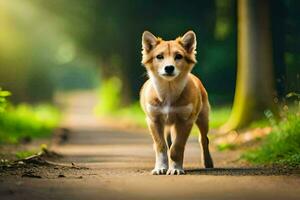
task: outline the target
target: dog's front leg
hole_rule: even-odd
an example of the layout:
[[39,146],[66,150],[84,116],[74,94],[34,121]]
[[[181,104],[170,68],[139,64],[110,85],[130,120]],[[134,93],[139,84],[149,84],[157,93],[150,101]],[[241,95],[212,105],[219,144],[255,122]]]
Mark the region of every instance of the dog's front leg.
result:
[[152,174],[155,175],[159,175],[166,174],[168,167],[168,157],[167,150],[168,150],[166,142],[164,138],[164,126],[162,122],[158,120],[153,119],[155,120],[148,119],[147,122],[151,134],[153,139],[154,144],[154,148],[156,155],[155,167],[154,168],[152,171]]
[[171,146],[170,151],[170,164],[169,168],[167,172],[168,175],[178,175],[183,174],[185,173],[183,169],[183,161],[185,145],[193,125],[192,123],[178,122],[172,127],[172,134],[175,138],[174,142]]

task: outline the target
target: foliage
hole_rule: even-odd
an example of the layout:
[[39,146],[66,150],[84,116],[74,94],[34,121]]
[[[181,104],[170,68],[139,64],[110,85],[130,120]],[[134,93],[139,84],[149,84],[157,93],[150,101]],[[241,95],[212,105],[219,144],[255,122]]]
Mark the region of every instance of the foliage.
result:
[[271,163],[280,164],[295,165],[299,166],[300,162],[300,114],[299,110],[295,113],[290,113],[285,117],[280,122],[273,126],[273,131],[268,136],[265,140],[261,147],[255,150],[250,151],[245,154],[241,157],[253,163],[258,164],[273,164]]
[[[168,1],[138,0],[113,2],[108,0],[77,0],[75,4],[68,0],[54,0],[50,1],[32,0],[26,1],[17,0],[1,1],[0,11],[1,15],[0,22],[1,26],[0,41],[0,77],[2,86],[7,86],[14,93],[13,102],[50,100],[56,89],[93,88],[95,84],[93,79],[97,78],[97,71],[105,80],[111,76],[119,76],[123,81],[123,85],[129,92],[124,93],[121,97],[134,103],[138,95],[137,90],[143,81],[142,75],[144,70],[140,65],[141,35],[145,28],[166,39],[175,38],[189,29],[193,29],[197,35],[198,63],[192,72],[201,77],[210,94],[212,103],[225,104],[231,101],[233,97],[236,73],[237,30],[236,0],[204,0],[200,1],[194,0],[185,5],[179,0]],[[300,84],[295,84],[298,79],[294,74],[299,74],[299,23],[298,12],[300,5],[298,0],[273,0],[271,8],[274,58],[274,66],[280,66],[281,70],[275,68],[277,83],[297,90]],[[130,100],[124,96],[135,96]],[[158,5],[165,9],[156,9]],[[95,70],[96,65],[100,68]]]
[[210,127],[213,128],[217,128],[224,124],[226,122],[230,115],[231,111],[231,106],[224,106],[220,107],[213,107],[211,108],[210,119]]
[[229,143],[223,143],[218,145],[217,146],[218,151],[233,150],[237,147],[233,144]]
[[126,118],[131,120],[138,126],[143,127],[147,127],[146,123],[145,116],[144,112],[142,110],[139,102],[136,102],[131,105],[119,110],[118,114],[117,112],[117,117]]
[[18,143],[21,139],[25,138],[40,137],[49,136],[58,123],[59,117],[59,112],[53,106],[47,105],[41,105],[33,106],[26,104],[21,104],[16,106],[10,105],[8,106],[6,111],[0,115],[0,143]]
[[100,101],[98,105],[96,107],[96,113],[100,115],[103,115],[117,112],[118,111],[120,107],[121,89],[121,84],[122,86],[120,79],[116,77],[111,78],[103,81],[99,90],[99,97]]
[[5,91],[0,88],[0,114],[4,112],[5,110],[5,106],[6,108],[7,102],[6,97],[10,96],[10,92],[6,91]]

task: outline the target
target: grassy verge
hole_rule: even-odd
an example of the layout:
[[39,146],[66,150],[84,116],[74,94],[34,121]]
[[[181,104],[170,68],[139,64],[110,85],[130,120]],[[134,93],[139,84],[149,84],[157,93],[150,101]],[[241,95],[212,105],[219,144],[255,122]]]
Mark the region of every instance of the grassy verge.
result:
[[280,164],[292,166],[300,166],[300,117],[299,112],[295,114],[290,114],[277,124],[273,127],[273,131],[269,134],[262,145],[258,149],[250,151],[241,156],[242,158],[247,160],[255,164]]
[[17,143],[21,140],[35,138],[48,136],[52,133],[53,129],[57,126],[59,118],[59,113],[53,106],[47,105],[43,105],[33,106],[26,104],[21,104],[17,106],[10,105],[6,108],[4,112],[0,113],[0,143]]

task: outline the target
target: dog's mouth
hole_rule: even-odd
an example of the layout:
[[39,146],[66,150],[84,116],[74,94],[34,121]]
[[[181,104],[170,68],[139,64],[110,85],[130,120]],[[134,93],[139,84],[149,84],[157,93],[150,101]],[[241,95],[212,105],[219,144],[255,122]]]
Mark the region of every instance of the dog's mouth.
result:
[[174,80],[177,76],[179,74],[173,73],[164,73],[160,75],[162,76],[161,77],[166,80],[169,81]]
[[174,77],[176,75],[173,73],[169,74],[171,73],[165,73],[161,75],[163,76],[170,77]]

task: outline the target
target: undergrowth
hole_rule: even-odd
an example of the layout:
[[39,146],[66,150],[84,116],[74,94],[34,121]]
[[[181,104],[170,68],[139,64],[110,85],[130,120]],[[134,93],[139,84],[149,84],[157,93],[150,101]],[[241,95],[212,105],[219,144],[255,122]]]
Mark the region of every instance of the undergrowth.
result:
[[266,137],[264,141],[260,147],[254,150],[249,151],[242,155],[242,158],[247,160],[255,164],[279,164],[291,166],[298,166],[299,168],[300,162],[300,105],[298,101],[297,108],[292,111],[288,111],[287,106],[284,106],[285,109],[279,122],[273,122],[272,128],[272,132]]
[[0,143],[17,143],[24,139],[29,140],[33,138],[43,137],[51,135],[54,128],[58,125],[59,117],[59,113],[57,109],[50,105],[40,105],[34,106],[27,104],[20,104],[16,106],[10,105],[9,104],[6,108],[4,112],[0,113]]

